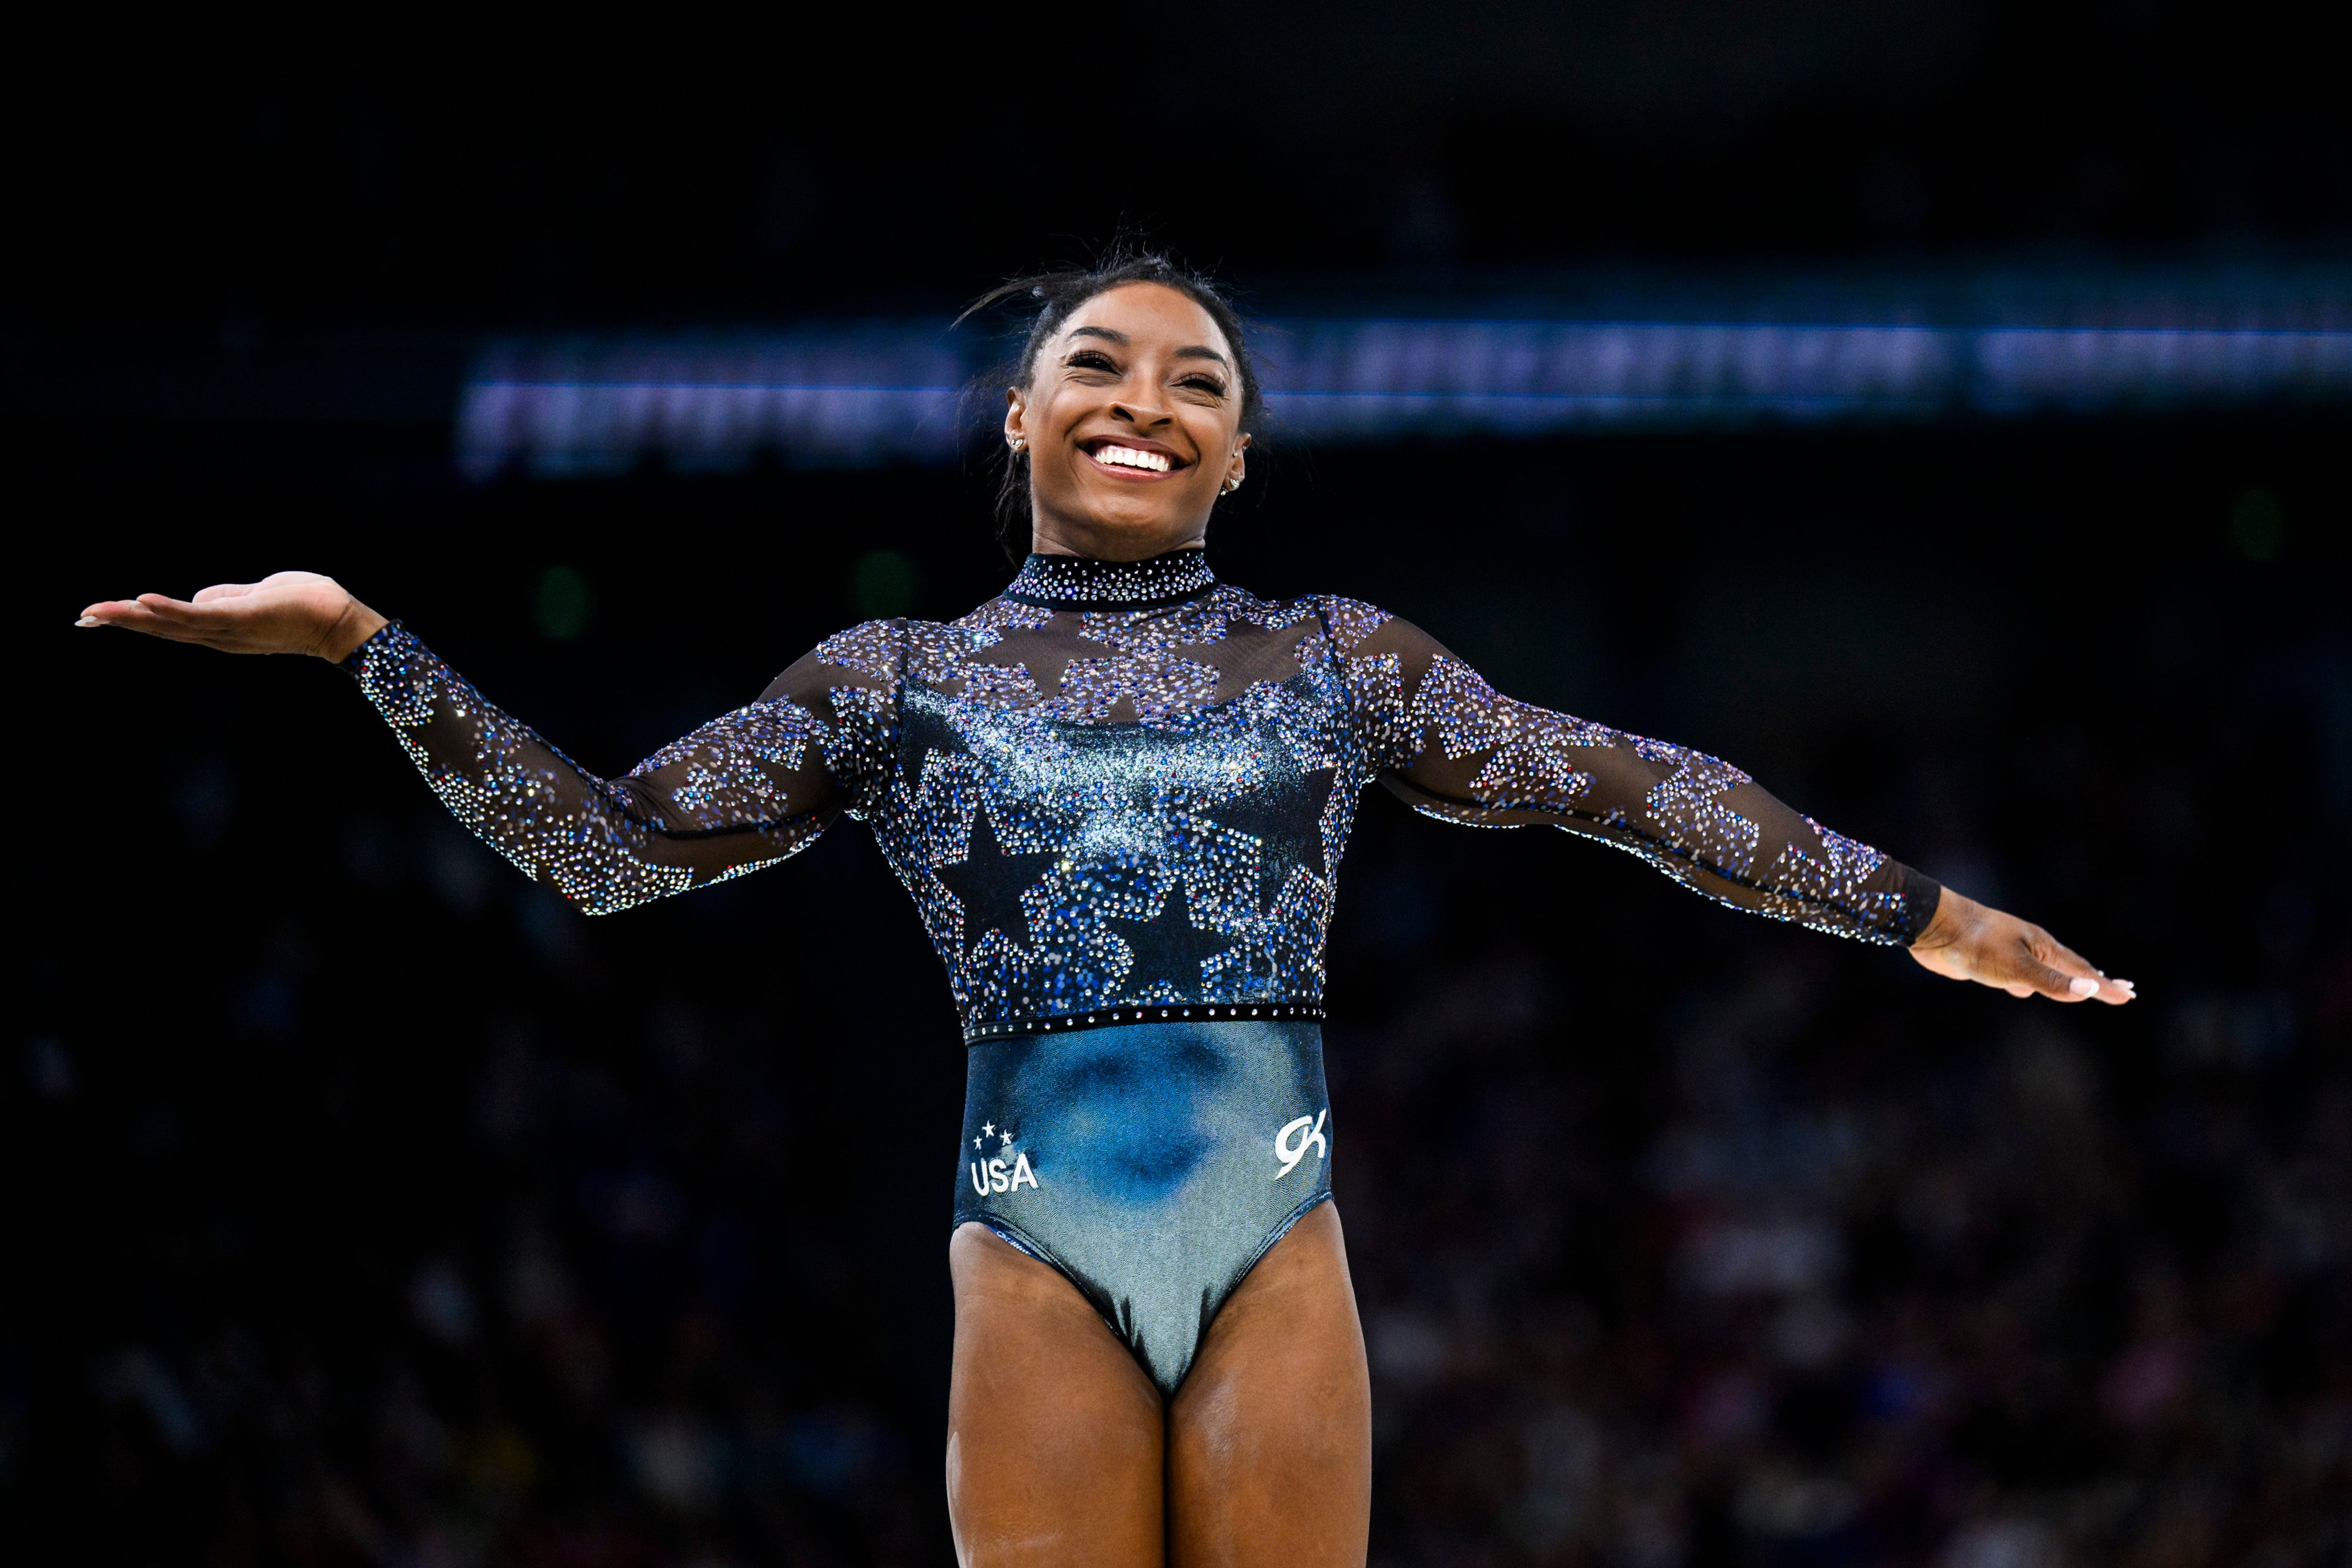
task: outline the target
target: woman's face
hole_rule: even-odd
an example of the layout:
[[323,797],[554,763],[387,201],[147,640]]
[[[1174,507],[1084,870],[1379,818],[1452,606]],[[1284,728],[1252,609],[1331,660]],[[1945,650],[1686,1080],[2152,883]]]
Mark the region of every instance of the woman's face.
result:
[[1078,307],[1040,350],[1027,388],[1009,391],[1005,434],[1029,453],[1034,549],[1111,559],[1139,559],[1201,541],[1219,491],[1241,477],[1248,436],[1240,434],[1241,384],[1231,347],[1209,314],[1180,290],[1140,282],[1108,290]]

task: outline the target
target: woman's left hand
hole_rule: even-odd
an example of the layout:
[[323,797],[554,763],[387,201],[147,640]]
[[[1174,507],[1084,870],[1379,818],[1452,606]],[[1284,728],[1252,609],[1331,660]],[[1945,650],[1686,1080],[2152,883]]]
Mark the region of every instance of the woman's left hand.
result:
[[2135,998],[2133,982],[2111,979],[2039,927],[1944,888],[1934,917],[1908,951],[1918,963],[1938,974],[2001,988],[2021,998],[2039,994],[2064,1003],[2095,999],[2119,1006]]

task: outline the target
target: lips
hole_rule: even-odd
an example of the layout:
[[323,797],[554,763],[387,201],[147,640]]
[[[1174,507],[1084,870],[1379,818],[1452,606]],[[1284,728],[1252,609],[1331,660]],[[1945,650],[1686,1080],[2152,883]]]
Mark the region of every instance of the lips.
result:
[[1082,444],[1082,450],[1096,465],[1122,479],[1156,479],[1167,476],[1189,465],[1185,458],[1156,442],[1101,436]]

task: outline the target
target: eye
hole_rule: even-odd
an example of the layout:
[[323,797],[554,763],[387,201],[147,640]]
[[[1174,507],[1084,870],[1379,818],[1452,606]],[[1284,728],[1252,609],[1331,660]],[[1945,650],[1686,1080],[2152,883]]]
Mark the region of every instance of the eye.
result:
[[1099,350],[1083,349],[1071,353],[1065,362],[1067,368],[1115,372],[1116,367],[1109,356]]
[[1178,385],[1201,392],[1210,396],[1220,399],[1225,396],[1227,388],[1223,380],[1212,374],[1202,372],[1185,376],[1180,380]]

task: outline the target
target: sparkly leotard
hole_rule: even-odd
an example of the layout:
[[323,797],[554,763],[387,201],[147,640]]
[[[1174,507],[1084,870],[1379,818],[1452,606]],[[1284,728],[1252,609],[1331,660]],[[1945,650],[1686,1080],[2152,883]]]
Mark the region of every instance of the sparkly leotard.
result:
[[617,779],[595,777],[491,705],[395,622],[347,662],[430,784],[460,820],[521,868],[598,915],[751,871],[793,854],[843,813],[868,822],[945,963],[970,1051],[956,1219],[982,1221],[1066,1273],[1102,1311],[1164,1390],[1179,1384],[1218,1304],[1298,1216],[1327,1197],[1330,1126],[1320,1061],[1324,946],[1338,864],[1360,790],[1375,779],[1428,814],[1484,826],[1549,823],[1622,847],[1721,902],[1863,940],[1906,945],[1928,921],[1939,893],[1934,882],[1787,809],[1728,763],[1508,699],[1416,628],[1361,602],[1323,596],[1269,602],[1214,579],[1199,550],[1129,564],[1033,555],[1004,592],[954,622],[872,622],[827,639],[751,705],[709,723]]

